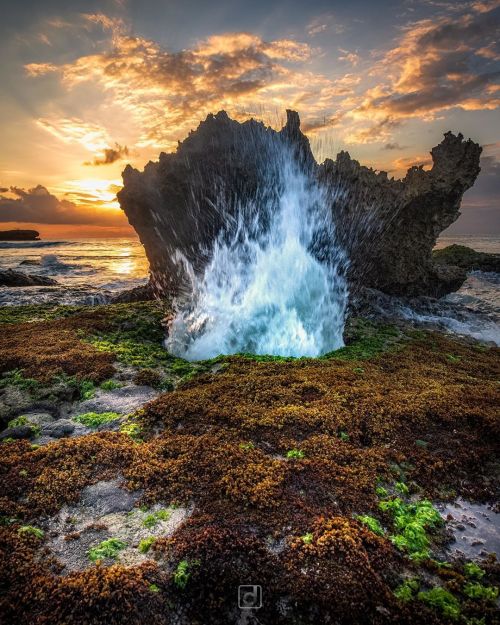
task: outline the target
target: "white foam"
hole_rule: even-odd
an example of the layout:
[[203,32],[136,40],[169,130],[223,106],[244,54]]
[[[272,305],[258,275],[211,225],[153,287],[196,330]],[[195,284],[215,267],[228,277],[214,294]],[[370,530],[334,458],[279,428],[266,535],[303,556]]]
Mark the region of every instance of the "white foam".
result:
[[[347,286],[343,275],[347,262],[345,254],[335,242],[335,232],[330,211],[322,190],[305,175],[287,153],[281,155],[279,174],[266,182],[275,186],[276,194],[267,194],[267,206],[249,204],[239,207],[237,221],[230,234],[222,232],[215,243],[210,260],[201,276],[197,276],[187,262],[183,261],[191,283],[190,293],[175,303],[176,315],[171,325],[166,345],[170,352],[191,360],[207,359],[218,355],[245,352],[291,356],[317,356],[343,346],[342,336],[347,298]],[[268,215],[270,219],[262,219],[262,215]],[[320,262],[318,256],[327,259]]]

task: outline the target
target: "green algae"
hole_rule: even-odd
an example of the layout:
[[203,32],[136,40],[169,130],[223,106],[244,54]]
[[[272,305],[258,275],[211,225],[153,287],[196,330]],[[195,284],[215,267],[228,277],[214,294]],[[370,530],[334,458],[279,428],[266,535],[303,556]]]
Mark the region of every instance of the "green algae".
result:
[[405,503],[401,498],[397,497],[392,499],[381,501],[379,505],[380,510],[389,514],[392,518],[395,532],[389,537],[394,545],[399,549],[407,553],[411,559],[418,560],[428,558],[430,554],[430,532],[443,525],[443,521],[438,511],[429,500]]
[[[377,323],[361,318],[354,318],[349,320],[346,325],[345,334],[346,345],[338,350],[327,353],[321,358],[328,359],[353,360],[368,360],[381,355],[386,352],[395,350],[401,347],[403,341],[408,338],[395,326]],[[364,371],[358,371],[356,373],[364,373]]]
[[399,600],[404,602],[408,602],[414,599],[416,593],[420,587],[420,583],[418,579],[414,578],[405,580],[400,586],[395,589],[394,594]]
[[4,306],[0,308],[0,324],[12,324],[45,321],[72,316],[87,309],[88,307],[64,305],[32,304],[34,305]]
[[30,427],[33,437],[39,436],[41,432],[41,427],[37,424],[33,423],[28,420],[26,416],[21,415],[13,419],[8,422],[8,428],[13,428],[21,426],[26,426]]
[[485,576],[485,571],[478,565],[474,562],[468,562],[464,564],[464,572],[467,577],[480,579]]
[[191,576],[191,569],[196,566],[199,566],[200,562],[196,560],[190,561],[183,559],[178,564],[173,574],[173,580],[175,585],[182,590],[184,590],[188,583]]
[[124,385],[112,379],[108,379],[110,380],[106,380],[100,384],[100,389],[107,391],[110,391],[115,390],[120,388]]
[[101,413],[90,412],[82,414],[73,417],[74,420],[90,428],[95,429],[104,424],[112,422],[120,419],[122,415],[115,412],[107,412]]
[[453,620],[457,620],[460,615],[460,601],[450,592],[442,587],[436,587],[426,591],[422,591],[418,593],[418,599],[441,612],[445,616]]
[[24,376],[22,369],[13,369],[13,370],[3,373],[2,377],[0,380],[0,388],[4,388],[7,386],[14,386],[31,392],[35,391],[39,388],[40,384],[37,380]]
[[159,522],[169,520],[171,513],[168,509],[161,509],[151,513],[147,515],[143,522],[144,527],[151,529],[155,527]]
[[299,460],[304,458],[305,454],[303,450],[297,449],[292,449],[288,451],[287,450],[286,457],[288,459],[294,459]]
[[95,562],[105,559],[116,559],[121,551],[127,546],[126,542],[116,538],[111,538],[101,542],[96,546],[90,549],[87,554],[90,561]]
[[149,552],[149,551],[156,539],[153,535],[139,541],[138,549],[140,553],[145,554]]
[[369,515],[359,515],[355,517],[355,518],[368,527],[373,533],[378,535],[383,536],[385,532],[378,519]]
[[468,582],[464,587],[463,591],[465,595],[471,599],[478,600],[483,600],[487,602],[495,602],[499,595],[499,588],[493,587],[485,586],[477,582]]
[[26,526],[22,526],[18,529],[18,533],[20,536],[25,535],[30,535],[34,536],[39,539],[42,539],[44,536],[44,531],[39,528],[29,525],[24,525]]

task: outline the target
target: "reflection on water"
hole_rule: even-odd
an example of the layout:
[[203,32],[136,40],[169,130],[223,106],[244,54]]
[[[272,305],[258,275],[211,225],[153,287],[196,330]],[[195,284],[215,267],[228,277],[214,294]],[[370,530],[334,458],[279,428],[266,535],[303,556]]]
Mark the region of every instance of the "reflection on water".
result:
[[[98,289],[113,292],[145,284],[148,274],[148,263],[142,246],[137,239],[87,239],[67,241],[43,241],[39,242],[3,243],[0,249],[0,269],[10,268],[30,274],[51,277],[66,289],[72,289],[78,302],[87,290],[90,298],[95,298],[94,290]],[[0,303],[26,303],[31,294],[33,301],[45,301],[40,291],[33,289],[24,293],[17,289],[12,289],[7,292],[3,289],[0,295]],[[46,292],[44,298],[50,297],[57,301],[56,289],[50,295]],[[70,293],[61,294],[65,302]]]

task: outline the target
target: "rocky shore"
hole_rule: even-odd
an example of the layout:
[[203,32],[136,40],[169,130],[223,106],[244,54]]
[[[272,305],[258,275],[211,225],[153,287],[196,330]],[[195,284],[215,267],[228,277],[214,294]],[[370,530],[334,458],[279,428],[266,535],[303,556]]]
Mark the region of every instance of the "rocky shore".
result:
[[[5,622],[22,625],[154,624],[303,623],[433,623],[486,624],[498,622],[498,535],[499,435],[498,406],[499,349],[470,340],[352,316],[345,330],[346,348],[320,358],[294,359],[240,355],[193,364],[169,355],[163,348],[164,320],[170,313],[168,306],[153,301],[92,307],[56,306],[3,307],[0,311],[0,439],[0,511],[1,613]],[[262,586],[262,608],[238,609],[238,586]]]

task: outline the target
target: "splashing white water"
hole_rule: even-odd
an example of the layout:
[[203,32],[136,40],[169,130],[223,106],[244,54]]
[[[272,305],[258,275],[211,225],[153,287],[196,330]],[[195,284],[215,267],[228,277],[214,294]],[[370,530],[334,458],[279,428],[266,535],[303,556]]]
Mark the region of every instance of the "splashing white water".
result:
[[283,149],[278,168],[278,175],[270,176],[266,183],[275,187],[264,203],[249,203],[239,207],[230,232],[222,232],[216,241],[209,262],[201,276],[197,276],[185,260],[184,266],[191,285],[189,294],[175,302],[176,313],[165,345],[172,353],[191,360],[207,359],[222,354],[242,353],[269,354],[287,356],[316,356],[341,347],[348,288],[343,275],[347,262],[345,255],[335,242],[335,230],[323,190],[307,176]]

